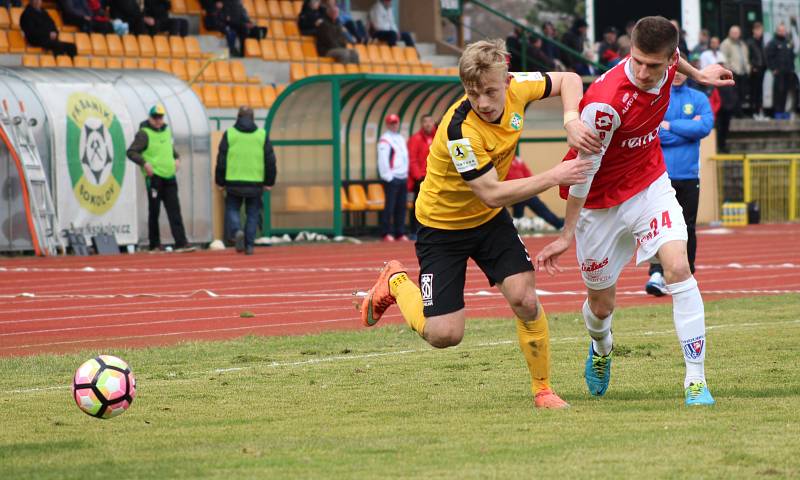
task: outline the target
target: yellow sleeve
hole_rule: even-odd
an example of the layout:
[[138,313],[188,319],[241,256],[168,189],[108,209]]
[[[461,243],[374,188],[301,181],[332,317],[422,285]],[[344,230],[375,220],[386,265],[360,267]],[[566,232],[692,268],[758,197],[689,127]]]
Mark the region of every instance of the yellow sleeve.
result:
[[462,128],[462,138],[447,141],[447,146],[450,158],[459,174],[467,181],[472,180],[479,177],[490,170],[494,166],[484,147],[484,141],[477,131],[465,125]]
[[549,96],[551,89],[551,79],[546,73],[534,72],[512,72],[514,79],[510,87],[521,101],[526,104]]

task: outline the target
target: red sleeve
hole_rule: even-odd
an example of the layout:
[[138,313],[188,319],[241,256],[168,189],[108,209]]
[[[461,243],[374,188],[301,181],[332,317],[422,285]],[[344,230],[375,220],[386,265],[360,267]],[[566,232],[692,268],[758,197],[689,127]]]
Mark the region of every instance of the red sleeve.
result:
[[426,159],[420,159],[421,154],[423,153],[422,145],[422,141],[416,133],[408,140],[409,160],[409,178],[416,180],[420,179],[424,174],[423,166],[420,163]]
[[522,173],[523,173],[525,178],[533,176],[532,175],[532,173],[524,162],[519,162],[521,163],[521,167]]

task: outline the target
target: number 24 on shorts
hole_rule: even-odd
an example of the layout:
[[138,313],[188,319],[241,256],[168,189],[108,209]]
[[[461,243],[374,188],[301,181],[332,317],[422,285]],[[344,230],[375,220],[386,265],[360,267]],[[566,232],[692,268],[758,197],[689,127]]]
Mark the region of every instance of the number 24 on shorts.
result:
[[[661,215],[661,227],[664,227],[668,229],[672,228],[672,223],[669,215],[669,211],[663,211]],[[652,237],[656,237],[659,233],[658,228],[659,226],[657,218],[653,218],[650,222],[650,228],[652,233]]]

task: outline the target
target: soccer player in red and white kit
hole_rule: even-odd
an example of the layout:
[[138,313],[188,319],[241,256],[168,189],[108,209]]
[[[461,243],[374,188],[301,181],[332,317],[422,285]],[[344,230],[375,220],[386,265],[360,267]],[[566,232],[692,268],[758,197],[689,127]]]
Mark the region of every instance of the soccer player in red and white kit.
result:
[[668,20],[662,17],[645,17],[638,21],[633,30],[630,56],[601,76],[589,87],[573,117],[578,117],[601,137],[603,148],[600,154],[589,156],[570,149],[564,160],[592,158],[593,164],[586,183],[561,188],[561,196],[567,200],[565,226],[561,236],[543,249],[536,257],[537,265],[552,274],[561,270],[557,263],[558,257],[567,250],[575,234],[578,260],[589,295],[583,306],[583,315],[591,340],[585,371],[587,387],[592,395],[602,396],[608,387],[611,373],[612,343],[611,323],[615,302],[615,286],[622,269],[635,252],[637,265],[655,259],[662,264],[668,292],[672,295],[674,322],[686,365],[684,386],[686,405],[710,405],[714,403],[705,380],[704,363],[706,345],[703,302],[695,279],[691,274],[687,257],[687,231],[682,212],[667,174],[659,141],[659,127],[670,102],[670,90],[675,72],[679,71],[701,84],[718,86],[733,85],[731,72],[716,64],[699,71],[681,58],[677,50],[678,32]]

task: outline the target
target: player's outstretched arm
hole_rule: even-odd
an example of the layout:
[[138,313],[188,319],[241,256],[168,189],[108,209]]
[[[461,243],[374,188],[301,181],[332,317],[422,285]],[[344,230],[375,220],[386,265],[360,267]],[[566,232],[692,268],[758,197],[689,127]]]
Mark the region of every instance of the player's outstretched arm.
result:
[[710,65],[702,70],[698,70],[682,57],[679,60],[678,71],[686,75],[690,78],[703,85],[713,86],[718,87],[731,86],[735,85],[732,72],[719,64]]
[[556,240],[547,245],[537,254],[535,258],[537,270],[545,269],[549,275],[553,275],[564,270],[558,264],[558,259],[570,246],[574,237],[577,222],[580,212],[584,205],[586,198],[569,195],[567,201],[567,205],[563,230]]
[[576,149],[580,152],[589,154],[594,153],[599,153],[601,149],[601,142],[599,136],[579,121],[579,107],[583,94],[583,84],[580,76],[571,72],[547,72],[551,80],[551,88],[550,97],[561,95],[564,114],[564,126],[566,131],[569,146]]

